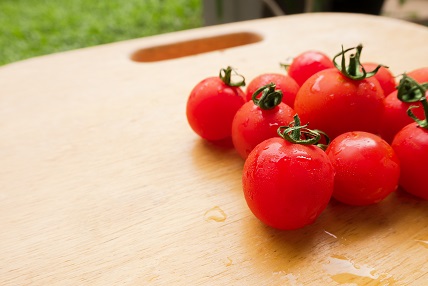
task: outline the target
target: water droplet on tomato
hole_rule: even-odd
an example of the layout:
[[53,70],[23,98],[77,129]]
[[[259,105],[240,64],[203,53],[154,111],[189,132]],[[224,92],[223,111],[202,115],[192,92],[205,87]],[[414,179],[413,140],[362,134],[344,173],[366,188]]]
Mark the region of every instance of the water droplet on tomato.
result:
[[300,159],[311,161],[312,159],[312,158],[305,156],[304,156],[299,155],[295,158]]
[[324,75],[322,75],[318,77],[315,81],[311,88],[311,92],[320,92],[321,90],[320,84],[324,77]]

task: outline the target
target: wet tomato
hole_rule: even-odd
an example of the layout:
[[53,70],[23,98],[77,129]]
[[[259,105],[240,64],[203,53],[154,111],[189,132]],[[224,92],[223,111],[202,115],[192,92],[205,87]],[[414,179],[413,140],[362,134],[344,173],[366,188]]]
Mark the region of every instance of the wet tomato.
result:
[[195,86],[191,92],[188,99],[186,109],[186,114],[188,122],[193,131],[201,137],[207,140],[214,141],[226,139],[231,137],[231,133],[232,121],[237,111],[245,102],[245,92],[239,87],[245,84],[244,80],[237,83],[232,83],[231,78],[232,69],[229,67],[226,69],[221,69],[219,77],[212,77],[204,79]]
[[[277,131],[279,126],[287,125],[292,121],[295,113],[293,109],[282,102],[282,94],[281,90],[276,89],[276,85],[272,83],[261,87],[253,93],[253,98],[242,106],[237,112],[232,123],[232,140],[235,148],[242,158],[246,158],[256,145],[269,138],[278,136]],[[262,94],[260,98],[256,97],[260,91]]]
[[352,49],[349,49],[338,54],[335,58],[342,55],[342,65],[337,65],[337,68],[324,70],[317,73],[308,79],[300,88],[295,101],[294,109],[301,118],[303,122],[309,122],[312,129],[319,129],[325,132],[332,139],[343,133],[356,130],[374,133],[379,133],[380,122],[384,108],[383,100],[384,96],[383,91],[378,81],[372,77],[375,71],[362,73],[359,63],[359,59],[362,46],[358,46],[354,57],[351,57],[349,67],[344,67],[344,54]]
[[397,188],[400,172],[400,163],[392,147],[385,141],[378,136],[367,132],[359,132],[355,131],[342,134],[334,139],[329,145],[326,152],[336,171],[335,178],[333,197],[339,201],[351,205],[367,205],[377,203],[384,199]]
[[[401,166],[400,185],[405,191],[423,199],[428,200],[428,186],[426,178],[426,165],[428,161],[428,104],[426,96],[421,96],[419,100],[423,108],[416,106],[411,106],[406,113],[416,122],[407,125],[397,133],[393,140],[392,145],[400,160]],[[428,89],[427,85],[416,83],[415,87],[421,95],[425,95]],[[413,111],[421,108],[424,112],[424,116],[419,119]]]
[[428,129],[420,127],[417,123],[411,123],[398,132],[391,144],[397,155],[400,161],[401,167],[401,172],[399,184],[405,191],[423,199],[428,200],[428,184],[426,179],[427,173],[426,166],[428,162]]
[[335,67],[331,59],[324,53],[320,51],[313,50],[309,50],[300,54],[293,58],[290,64],[285,65],[289,76],[295,80],[299,86],[302,86],[305,81],[310,77],[316,73],[322,70]]
[[[256,217],[264,223],[274,228],[285,230],[301,228],[314,222],[326,207],[331,197],[334,183],[334,169],[325,152],[320,148],[314,145],[308,145],[297,143],[297,141],[291,142],[280,137],[268,139],[257,145],[249,155],[244,165],[242,179],[244,195],[249,208]],[[300,135],[296,135],[296,130],[291,132],[293,139],[299,139]],[[282,134],[287,134],[288,128]]]
[[246,92],[246,100],[251,101],[254,93],[261,87],[266,85],[270,83],[274,83],[276,85],[276,89],[280,90],[283,93],[282,102],[293,108],[295,98],[297,93],[299,89],[299,86],[294,79],[289,76],[284,74],[274,73],[265,73],[258,76],[251,80],[247,87]]
[[[416,81],[407,75],[404,74],[398,85],[398,89],[387,96],[384,100],[384,112],[381,121],[381,125],[379,133],[383,139],[384,139],[389,143],[391,143],[395,135],[403,128],[414,121],[407,115],[407,109],[412,105],[422,107],[420,99],[423,95],[418,89],[415,89]],[[418,108],[413,110],[417,117],[422,118],[424,114],[423,108]],[[426,92],[425,96],[428,95]]]
[[[384,96],[388,96],[388,95],[396,90],[396,86],[397,86],[396,80],[394,76],[388,68],[381,66],[374,76],[379,82],[381,86],[384,93]],[[362,63],[363,67],[367,70],[374,70],[380,64],[372,63]]]

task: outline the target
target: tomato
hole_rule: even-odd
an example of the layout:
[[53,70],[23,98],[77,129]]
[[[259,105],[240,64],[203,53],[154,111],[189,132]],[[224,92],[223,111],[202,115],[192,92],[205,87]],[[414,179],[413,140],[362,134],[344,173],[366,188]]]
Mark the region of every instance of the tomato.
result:
[[428,82],[428,67],[422,67],[411,71],[407,73],[407,75],[415,80],[420,83]]
[[[422,107],[422,103],[418,101],[422,95],[417,89],[414,89],[416,83],[413,79],[406,75],[403,75],[402,79],[401,79],[397,90],[393,92],[384,99],[384,111],[381,122],[380,135],[384,139],[390,144],[397,132],[407,125],[413,122],[406,112],[409,107],[413,105]],[[417,117],[421,118],[424,116],[424,112],[422,108],[418,108],[413,110]],[[402,101],[403,97],[407,97],[409,102]]]
[[322,70],[335,67],[332,61],[327,55],[322,52],[314,50],[309,50],[302,53],[295,57],[289,65],[285,65],[289,76],[295,80],[299,86],[302,86],[305,81],[310,77],[316,73]]
[[282,100],[284,103],[293,108],[295,98],[297,93],[299,89],[299,85],[295,81],[294,79],[287,75],[275,73],[266,73],[258,76],[253,79],[248,85],[246,91],[246,100],[251,102],[254,92],[261,87],[266,85],[270,83],[274,83],[277,89],[281,91],[283,95]]
[[334,184],[334,170],[332,164],[323,150],[315,145],[306,145],[290,142],[280,137],[275,137],[266,140],[256,146],[245,161],[242,177],[243,190],[245,199],[250,210],[262,222],[274,228],[288,230],[301,228],[314,222],[326,207],[331,197]]
[[[254,98],[243,105],[237,112],[232,123],[232,140],[235,148],[242,158],[246,159],[248,155],[256,145],[269,138],[278,136],[277,131],[279,126],[287,125],[293,121],[293,117],[295,113],[293,109],[282,102],[282,94],[281,90],[275,90],[276,85],[272,83],[261,87],[261,88],[255,91]],[[263,94],[259,99],[255,98],[260,89]]]
[[232,121],[237,111],[246,102],[244,91],[239,87],[245,84],[244,80],[236,84],[231,82],[231,75],[232,69],[229,67],[220,71],[220,77],[210,77],[203,80],[196,85],[191,92],[188,99],[186,109],[186,114],[188,122],[193,131],[201,137],[207,140],[213,141],[226,139],[231,137],[231,133]]
[[[394,137],[402,128],[408,124],[412,123],[412,120],[407,116],[406,111],[411,105],[416,105],[421,106],[421,103],[408,103],[400,101],[397,96],[397,90],[385,98],[384,102],[385,106],[385,109],[381,125],[382,125],[379,133],[381,137],[389,143],[391,143]],[[419,109],[415,111],[418,117],[422,115],[423,111]]]
[[330,142],[326,152],[334,167],[336,172],[335,176],[333,196],[338,201],[351,205],[367,205],[377,203],[384,199],[397,188],[400,172],[400,165],[399,160],[392,147],[385,141],[378,136],[371,133],[354,131],[342,134]]
[[[296,97],[294,109],[304,122],[309,122],[312,129],[319,129],[325,132],[332,139],[343,133],[350,131],[365,131],[373,133],[378,133],[380,128],[380,122],[384,108],[383,101],[384,98],[383,91],[378,81],[372,77],[373,73],[367,74],[359,74],[359,57],[362,47],[358,45],[356,55],[353,59],[354,70],[347,68],[338,66],[334,69],[328,69],[318,72],[307,80],[301,87]],[[351,49],[342,52],[342,57]]]
[[426,167],[428,160],[428,130],[419,126],[414,122],[406,126],[398,132],[391,144],[397,155],[400,161],[401,167],[401,172],[399,185],[407,192],[423,199],[428,200],[428,185],[426,177],[427,175],[427,171]]
[[[401,163],[400,185],[405,191],[423,199],[428,200],[428,186],[426,178],[426,165],[428,161],[428,104],[426,96],[423,96],[419,98],[422,108],[415,106],[411,106],[406,113],[416,122],[407,125],[397,133],[393,140],[392,145]],[[426,95],[428,90],[428,84],[416,84],[416,88],[421,95]],[[424,112],[423,118],[418,118],[413,111],[421,108]],[[405,96],[404,100],[409,100]]]
[[[381,86],[384,93],[384,96],[388,96],[388,95],[396,90],[396,88],[397,84],[394,76],[389,69],[383,66],[379,68],[379,69],[374,76],[379,82]],[[372,63],[362,63],[363,67],[367,70],[374,70],[380,64]]]

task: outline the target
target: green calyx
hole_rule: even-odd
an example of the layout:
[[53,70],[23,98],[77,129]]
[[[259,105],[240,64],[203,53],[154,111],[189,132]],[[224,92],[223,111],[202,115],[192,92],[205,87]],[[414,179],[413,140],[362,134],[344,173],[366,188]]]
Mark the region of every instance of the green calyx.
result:
[[[333,62],[336,68],[341,71],[342,74],[351,79],[356,80],[360,80],[374,76],[382,66],[388,68],[387,66],[379,65],[373,70],[369,72],[367,72],[360,62],[360,59],[363,46],[360,43],[358,46],[344,50],[342,45],[342,51],[333,57]],[[350,54],[349,59],[349,66],[346,65],[346,53],[355,49],[355,53]],[[336,59],[341,56],[341,62],[339,65],[336,61]]]
[[414,114],[412,110],[421,106],[412,105],[408,108],[407,113],[418,125],[423,128],[428,129],[428,105],[426,95],[428,88],[428,82],[420,84],[416,81],[410,77],[404,74],[399,84],[397,92],[397,96],[400,101],[408,103],[421,102],[425,117],[424,119],[420,119]]
[[405,74],[403,74],[401,80],[400,78],[399,84],[397,87],[397,96],[400,101],[405,102],[416,102],[421,101],[422,98],[425,97],[425,91],[426,91],[428,87],[428,83],[419,84],[419,83],[414,80],[414,79]]
[[[233,87],[238,87],[245,86],[245,78],[241,75],[237,73],[236,72],[232,67],[229,66],[225,69],[221,69],[219,73],[219,78],[227,85]],[[234,82],[232,82],[232,78],[233,76],[238,78],[238,80]],[[231,73],[233,72],[234,74]]]
[[[312,130],[307,128],[308,124],[302,125],[299,117],[296,113],[294,116],[294,121],[287,126],[280,126],[277,131],[278,135],[284,139],[290,142],[295,144],[310,145],[315,145],[319,147],[325,151],[330,141],[327,135],[323,132],[319,130]],[[318,144],[323,135],[327,144]]]
[[[267,110],[272,109],[277,106],[282,102],[283,94],[281,90],[275,90],[276,86],[273,82],[261,87],[254,92],[252,96],[252,99],[255,105],[259,106],[262,109]],[[259,93],[261,93],[261,97],[257,98]]]

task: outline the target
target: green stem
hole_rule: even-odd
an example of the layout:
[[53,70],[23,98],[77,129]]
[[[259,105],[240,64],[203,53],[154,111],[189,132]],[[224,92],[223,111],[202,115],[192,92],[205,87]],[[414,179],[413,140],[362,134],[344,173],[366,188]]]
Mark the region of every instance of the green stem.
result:
[[[221,69],[219,73],[219,76],[222,81],[226,84],[233,87],[238,87],[245,86],[245,78],[241,75],[237,73],[236,72],[236,71],[232,69],[233,68],[229,66],[225,69]],[[234,72],[234,75],[241,79],[235,82],[232,82],[232,72]]]
[[424,115],[425,117],[424,119],[420,119],[413,113],[412,109],[421,107],[419,106],[411,105],[407,110],[407,114],[422,128],[428,129],[428,105],[426,97],[424,97],[420,102],[422,103],[422,107],[424,111]]
[[428,82],[424,83],[419,83],[415,80],[404,73],[402,78],[397,89],[397,96],[400,101],[408,103],[421,102],[424,113],[424,119],[420,119],[411,111],[415,108],[421,107],[416,105],[411,105],[407,110],[408,116],[412,118],[419,126],[423,128],[428,129],[428,105],[426,95],[428,88]]
[[[308,129],[306,124],[302,126],[299,116],[296,114],[294,117],[294,121],[287,126],[280,126],[277,131],[278,135],[284,139],[290,142],[295,144],[310,145],[316,145],[322,149],[325,150],[329,142],[328,136],[325,133],[318,130],[314,130]],[[318,144],[321,138],[321,135],[325,136],[326,140],[326,144]]]
[[421,100],[425,95],[425,91],[427,90],[428,86],[428,82],[426,83],[420,84],[410,77],[405,74],[403,74],[401,79],[397,88],[397,96],[400,101],[405,102],[416,102],[421,101]]
[[[360,80],[374,76],[382,66],[388,68],[387,66],[379,65],[373,70],[368,73],[363,66],[360,61],[361,54],[363,46],[360,43],[358,46],[344,50],[342,45],[342,51],[333,57],[333,62],[335,66],[342,74],[351,79],[356,80]],[[346,53],[355,49],[355,53],[351,54],[349,57],[349,66],[346,66]],[[341,55],[341,62],[339,65],[335,60]]]
[[[260,108],[265,110],[272,109],[277,106],[282,102],[283,94],[281,90],[275,90],[276,86],[273,82],[261,87],[254,92],[252,96],[252,99],[255,105],[259,106]],[[257,97],[260,92],[263,94],[258,98]]]

